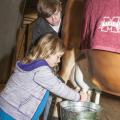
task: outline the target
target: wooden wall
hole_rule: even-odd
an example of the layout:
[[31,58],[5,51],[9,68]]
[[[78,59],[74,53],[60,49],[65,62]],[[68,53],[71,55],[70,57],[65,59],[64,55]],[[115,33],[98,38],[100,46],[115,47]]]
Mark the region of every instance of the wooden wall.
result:
[[16,38],[18,29],[21,23],[23,11],[25,0],[3,0],[2,2],[1,0],[0,9],[0,84],[5,83],[9,76],[9,69],[10,69],[12,53],[16,43]]

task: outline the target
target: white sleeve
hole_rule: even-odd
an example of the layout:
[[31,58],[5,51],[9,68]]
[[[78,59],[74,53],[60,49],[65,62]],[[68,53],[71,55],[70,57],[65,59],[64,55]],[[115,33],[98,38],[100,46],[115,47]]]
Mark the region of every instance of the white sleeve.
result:
[[39,71],[37,71],[34,77],[34,81],[38,83],[36,84],[38,84],[45,88],[46,89],[47,89],[51,92],[57,95],[58,96],[59,96],[66,99],[76,101],[80,100],[80,94],[75,91],[74,90],[70,88],[59,80],[58,77],[53,74],[51,70],[48,66],[42,66],[44,67],[40,67]]
[[88,91],[90,87],[88,85],[83,79],[83,74],[79,66],[79,65],[76,64],[75,67],[75,80],[78,85],[84,90],[82,91]]

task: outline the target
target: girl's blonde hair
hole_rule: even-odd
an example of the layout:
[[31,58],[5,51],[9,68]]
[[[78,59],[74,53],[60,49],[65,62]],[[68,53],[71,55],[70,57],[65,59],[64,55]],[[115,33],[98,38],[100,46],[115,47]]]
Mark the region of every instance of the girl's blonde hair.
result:
[[50,55],[55,54],[58,52],[64,53],[65,51],[65,47],[61,39],[58,37],[51,34],[47,34],[45,35],[40,39],[39,39],[37,44],[31,49],[29,54],[23,59],[23,62],[27,63],[28,62],[39,59],[47,59]]

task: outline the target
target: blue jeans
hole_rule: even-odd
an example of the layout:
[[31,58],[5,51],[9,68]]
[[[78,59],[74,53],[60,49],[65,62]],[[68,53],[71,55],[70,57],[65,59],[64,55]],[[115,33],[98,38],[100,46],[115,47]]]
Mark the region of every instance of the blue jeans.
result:
[[16,120],[13,118],[5,112],[0,108],[0,120]]

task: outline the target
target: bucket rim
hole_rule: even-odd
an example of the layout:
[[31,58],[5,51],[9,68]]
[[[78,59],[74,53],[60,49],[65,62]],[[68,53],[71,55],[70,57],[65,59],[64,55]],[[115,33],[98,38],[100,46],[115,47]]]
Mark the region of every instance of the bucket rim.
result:
[[[80,107],[84,107],[92,109],[94,109],[94,111],[91,110],[91,112],[101,112],[103,109],[100,105],[93,102],[83,102],[81,101],[77,102],[66,100],[65,101],[61,101],[60,104],[60,108],[62,109],[66,109],[67,111],[67,108],[71,106],[71,107],[75,107],[75,106],[79,107],[80,105]],[[81,105],[82,105],[83,106],[81,106]],[[82,111],[81,110],[81,112],[82,112]],[[89,112],[90,112],[90,111],[89,110]]]

